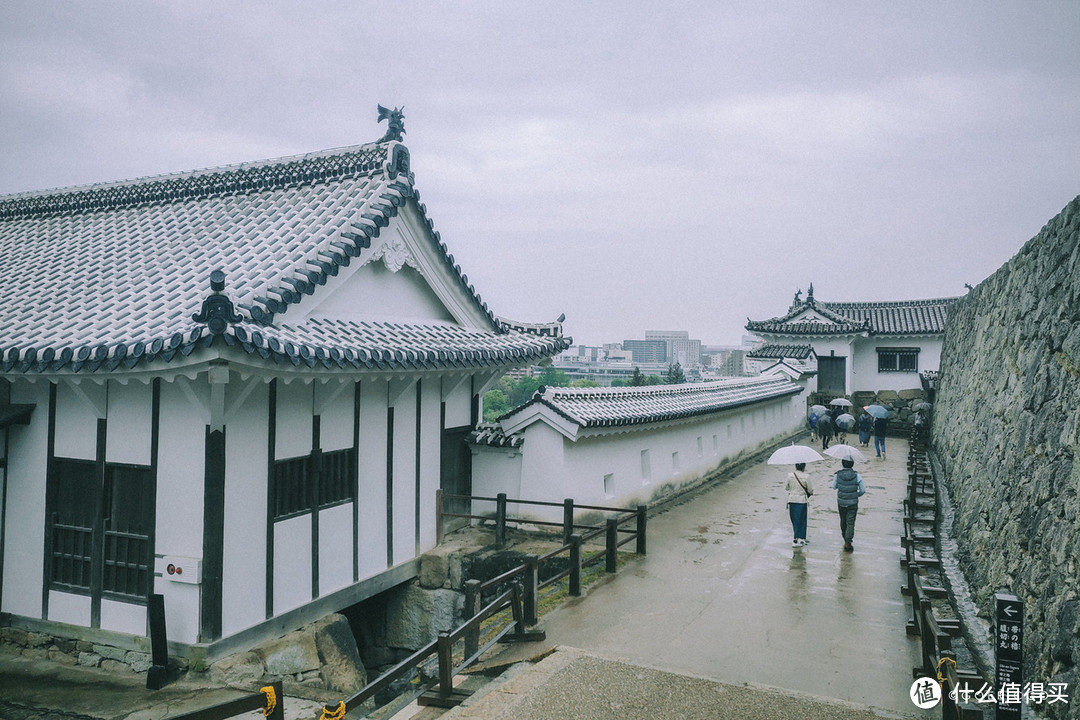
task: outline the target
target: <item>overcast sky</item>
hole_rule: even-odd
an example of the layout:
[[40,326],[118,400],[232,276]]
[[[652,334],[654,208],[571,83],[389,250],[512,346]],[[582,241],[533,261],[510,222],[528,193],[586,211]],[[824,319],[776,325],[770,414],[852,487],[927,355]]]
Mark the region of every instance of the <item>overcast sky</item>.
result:
[[820,300],[892,300],[954,296],[992,273],[1080,192],[1080,1],[942,2],[512,2],[68,2],[0,0],[0,194],[196,169],[369,142],[382,136],[376,105],[405,106],[406,137],[417,185],[432,221],[479,292],[497,314],[521,321],[550,321],[565,312],[565,331],[583,344],[643,337],[646,329],[684,329],[707,344],[738,343],[746,321],[784,314],[795,291],[812,283]]

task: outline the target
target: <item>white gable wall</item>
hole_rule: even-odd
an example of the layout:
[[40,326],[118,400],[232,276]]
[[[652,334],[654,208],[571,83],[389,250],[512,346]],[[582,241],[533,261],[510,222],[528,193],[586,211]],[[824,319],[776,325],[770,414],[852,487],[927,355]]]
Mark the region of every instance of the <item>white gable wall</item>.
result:
[[[855,389],[869,391],[918,389],[922,387],[919,372],[939,370],[943,340],[943,336],[902,338],[886,337],[859,338],[855,345],[855,360],[853,370],[853,385]],[[916,347],[920,348],[917,372],[879,372],[877,348],[887,347],[907,348]]]

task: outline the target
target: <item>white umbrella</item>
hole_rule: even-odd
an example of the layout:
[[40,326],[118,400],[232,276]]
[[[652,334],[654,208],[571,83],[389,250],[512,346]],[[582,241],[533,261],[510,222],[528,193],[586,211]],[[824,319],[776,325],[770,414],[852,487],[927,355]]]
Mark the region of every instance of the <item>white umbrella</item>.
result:
[[810,407],[810,414],[816,414],[820,415],[825,413],[827,409],[826,407],[821,405],[816,404]]
[[845,413],[838,416],[835,421],[836,425],[845,431],[851,431],[854,427],[856,422],[854,417],[847,413]]
[[928,411],[932,409],[932,405],[927,402],[920,402],[913,406],[913,409],[917,411]]
[[879,419],[887,418],[889,414],[889,410],[883,406],[875,404],[865,407],[865,411],[872,416]]
[[860,462],[868,460],[857,448],[846,444],[837,444],[831,446],[823,451],[827,455],[831,457],[843,460],[850,460]]
[[829,404],[833,406],[852,407],[852,402],[844,398],[837,398],[832,400]]
[[768,459],[766,464],[777,465],[791,465],[803,463],[819,461],[823,459],[820,454],[811,448],[799,445],[791,445],[778,448]]

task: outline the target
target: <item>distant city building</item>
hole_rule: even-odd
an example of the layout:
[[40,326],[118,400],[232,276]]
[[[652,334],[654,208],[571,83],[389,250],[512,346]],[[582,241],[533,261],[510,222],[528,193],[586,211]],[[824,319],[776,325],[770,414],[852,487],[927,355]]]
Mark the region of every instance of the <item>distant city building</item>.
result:
[[644,333],[646,341],[663,341],[666,345],[666,358],[669,363],[677,362],[685,368],[698,366],[702,363],[700,359],[701,351],[701,340],[690,339],[688,331],[668,331],[648,330]]
[[632,352],[632,362],[639,363],[663,363],[668,361],[668,346],[666,341],[662,340],[624,340],[622,344],[624,349]]

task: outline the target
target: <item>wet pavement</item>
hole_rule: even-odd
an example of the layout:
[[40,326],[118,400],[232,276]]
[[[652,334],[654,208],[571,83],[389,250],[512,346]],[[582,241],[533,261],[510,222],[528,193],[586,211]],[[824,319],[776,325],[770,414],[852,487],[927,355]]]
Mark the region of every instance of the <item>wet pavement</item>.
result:
[[830,458],[808,466],[816,492],[810,503],[807,546],[794,549],[783,487],[789,468],[759,464],[697,493],[649,520],[648,557],[632,563],[584,597],[570,601],[544,618],[549,644],[580,649],[604,659],[736,686],[751,684],[877,709],[883,715],[925,717],[910,701],[911,668],[918,664],[918,645],[904,633],[909,610],[899,589],[906,579],[900,567],[903,501],[906,481],[906,442],[890,438],[888,459],[856,464],[867,486],[857,518],[852,554],[843,551],[834,491],[827,486],[840,463]]

